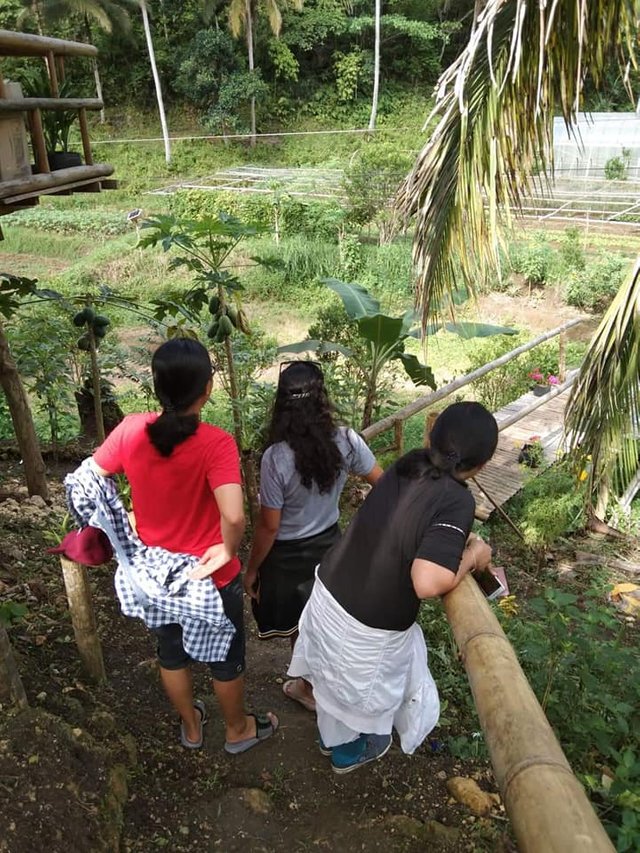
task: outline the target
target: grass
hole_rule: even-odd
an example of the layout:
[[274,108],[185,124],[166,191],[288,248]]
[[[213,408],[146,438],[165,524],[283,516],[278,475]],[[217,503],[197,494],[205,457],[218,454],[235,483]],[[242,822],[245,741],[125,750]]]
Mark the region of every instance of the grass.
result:
[[20,255],[37,256],[43,259],[53,259],[57,261],[76,261],[79,255],[84,255],[91,251],[93,241],[89,241],[86,237],[78,234],[66,235],[38,230],[17,225],[7,226],[3,224],[4,240],[0,242],[0,259],[4,253]]

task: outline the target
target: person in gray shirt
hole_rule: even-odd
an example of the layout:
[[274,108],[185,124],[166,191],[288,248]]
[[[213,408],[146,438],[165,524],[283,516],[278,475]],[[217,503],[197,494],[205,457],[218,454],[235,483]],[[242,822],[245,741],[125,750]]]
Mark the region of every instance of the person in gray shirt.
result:
[[[289,638],[293,648],[298,632],[298,621],[312,587],[316,567],[325,553],[339,538],[339,499],[349,473],[362,477],[373,486],[383,472],[366,443],[354,430],[337,426],[320,367],[315,362],[299,361],[288,364],[281,372],[270,427],[266,450],[262,458],[260,482],[260,514],[244,579],[245,591],[252,597],[252,606],[260,639]],[[283,684],[284,693],[311,711],[315,710],[312,688],[304,679],[291,679]]]

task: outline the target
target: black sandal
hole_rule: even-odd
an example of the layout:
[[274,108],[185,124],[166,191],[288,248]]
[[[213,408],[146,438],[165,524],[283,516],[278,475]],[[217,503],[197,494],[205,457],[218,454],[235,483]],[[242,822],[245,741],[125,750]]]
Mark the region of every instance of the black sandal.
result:
[[253,714],[248,714],[256,720],[256,735],[236,742],[225,742],[224,748],[227,753],[232,754],[240,754],[252,748],[264,740],[268,739],[277,731],[279,724],[278,718],[272,714],[271,717],[266,714],[259,715]]

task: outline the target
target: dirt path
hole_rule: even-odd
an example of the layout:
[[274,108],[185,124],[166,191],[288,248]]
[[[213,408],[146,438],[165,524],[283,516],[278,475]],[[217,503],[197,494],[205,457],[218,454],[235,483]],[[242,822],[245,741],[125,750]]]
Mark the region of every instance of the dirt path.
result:
[[[93,742],[129,766],[120,847],[95,847],[82,827],[96,809],[81,789],[75,812],[60,793],[59,777],[75,790],[70,767],[60,767],[53,745],[39,744],[37,764],[26,759],[12,782],[0,778],[0,811],[12,831],[0,841],[2,853],[87,853],[104,848],[139,853],[163,849],[261,853],[309,851],[412,853],[419,850],[512,851],[503,812],[497,807],[492,818],[474,818],[469,811],[449,798],[445,781],[453,775],[474,776],[485,790],[496,791],[488,765],[456,761],[441,745],[444,734],[438,729],[413,757],[405,756],[396,744],[383,761],[342,778],[334,775],[317,749],[314,716],[283,696],[281,687],[289,656],[286,642],[259,643],[249,617],[247,692],[249,708],[260,711],[272,708],[280,718],[280,730],[274,738],[241,756],[227,756],[223,750],[223,729],[204,667],[195,668],[196,691],[210,709],[204,749],[189,753],[178,744],[178,726],[159,685],[152,641],[143,624],[120,615],[113,589],[113,568],[91,569],[95,607],[109,681],[106,686],[92,687],[84,677],[75,651],[57,559],[44,553],[46,531],[56,527],[57,512],[33,508],[5,464],[0,509],[0,593],[27,601],[29,615],[10,631],[30,703],[65,722],[73,736]],[[0,765],[6,743],[0,730]],[[61,488],[56,485],[56,503],[61,506]],[[17,501],[5,497],[14,491]]]

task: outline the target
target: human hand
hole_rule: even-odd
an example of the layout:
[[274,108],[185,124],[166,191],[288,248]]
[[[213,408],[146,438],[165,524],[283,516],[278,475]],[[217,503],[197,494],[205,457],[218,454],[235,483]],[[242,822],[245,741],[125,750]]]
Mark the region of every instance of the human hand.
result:
[[468,542],[465,550],[471,555],[473,563],[472,571],[482,571],[486,569],[491,561],[492,553],[492,548],[478,536],[474,536],[472,540]]
[[210,547],[201,557],[199,563],[189,574],[189,579],[202,579],[214,573],[231,561],[234,555],[230,553],[227,547],[223,542]]
[[245,593],[256,601],[258,600],[258,575],[257,570],[246,570],[243,577],[243,585]]

